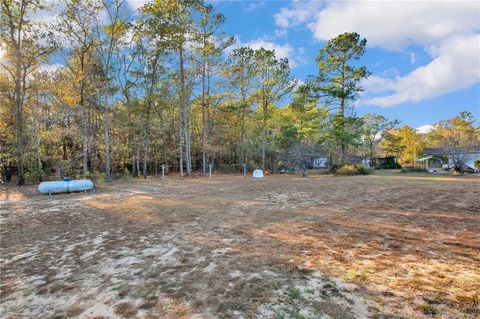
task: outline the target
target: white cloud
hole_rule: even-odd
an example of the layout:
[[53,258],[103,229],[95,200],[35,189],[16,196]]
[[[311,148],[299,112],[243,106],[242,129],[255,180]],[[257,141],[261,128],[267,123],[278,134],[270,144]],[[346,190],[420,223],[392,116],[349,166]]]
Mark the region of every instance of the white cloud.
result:
[[394,81],[394,80],[380,76],[372,75],[366,79],[362,81],[361,86],[366,90],[368,94],[373,94],[377,93],[393,91]]
[[[277,58],[287,58],[291,59],[293,57],[294,49],[289,44],[281,45],[271,42],[260,39],[259,39],[249,42],[245,44],[252,48],[257,49],[263,47],[264,49],[271,50],[275,50],[275,54]],[[293,59],[292,62],[293,64]]]
[[[276,24],[282,29],[301,24],[308,26],[315,40],[328,40],[343,32],[357,32],[368,40],[368,46],[397,51],[406,51],[409,46],[420,46],[431,56],[431,62],[419,67],[408,74],[394,77],[374,76],[364,82],[366,90],[362,104],[376,105],[386,107],[408,102],[416,102],[470,87],[480,81],[480,18],[480,2],[470,1],[395,1],[373,2],[365,1],[331,2],[322,7],[317,6],[316,10],[306,10],[312,2],[304,2],[296,1],[288,8],[281,9],[275,17]],[[416,63],[416,55],[409,54],[411,64]]]
[[131,9],[136,10],[137,10],[144,6],[148,1],[149,0],[127,0],[128,3]]
[[247,12],[251,12],[255,11],[260,8],[264,6],[266,2],[267,1],[252,1],[248,3],[249,4],[245,6],[244,9]]
[[366,85],[367,93],[386,93],[388,95],[369,97],[361,103],[386,107],[407,102],[415,102],[453,92],[470,87],[480,81],[480,35],[471,35],[449,39],[438,50],[437,56],[428,64],[420,67],[405,76],[392,79],[375,77],[366,81]]
[[274,19],[277,26],[281,28],[288,28],[300,25],[310,20],[311,18],[323,5],[320,1],[309,0],[311,1],[294,1],[291,8],[282,8],[278,13],[274,15]]
[[293,80],[296,82],[295,90],[296,89],[305,84],[306,83],[302,80],[297,78],[298,79]]
[[435,129],[435,127],[431,125],[426,124],[416,128],[416,132],[420,134],[426,134]]
[[59,14],[65,7],[65,3],[59,1],[51,0],[43,0],[44,9],[38,11],[32,16],[32,20],[37,23],[40,23],[48,25],[52,25],[56,20]]
[[287,44],[283,44],[283,45],[272,42],[265,39],[260,38],[247,42],[242,42],[237,36],[237,40],[233,46],[229,47],[226,53],[229,53],[235,49],[241,47],[249,47],[253,49],[258,49],[262,47],[267,50],[275,50],[275,54],[276,58],[287,58],[289,61],[290,68],[294,68],[302,63],[302,59],[301,55],[303,54],[303,48],[295,49],[291,45]]
[[337,2],[331,3],[314,15],[314,19],[308,25],[316,40],[328,40],[343,32],[357,32],[366,37],[370,45],[387,49],[401,50],[410,44],[418,44],[428,47],[442,44],[445,38],[472,31],[479,27],[480,2],[470,1],[439,1],[435,2],[427,1],[394,1],[374,2],[357,1],[353,2]]

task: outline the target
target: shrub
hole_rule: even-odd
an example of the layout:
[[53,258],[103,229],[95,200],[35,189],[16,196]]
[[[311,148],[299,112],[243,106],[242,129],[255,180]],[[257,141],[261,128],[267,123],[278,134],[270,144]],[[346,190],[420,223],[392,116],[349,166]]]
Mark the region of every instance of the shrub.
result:
[[34,170],[25,172],[25,180],[27,184],[32,183],[42,182],[44,175],[43,171],[36,169]]
[[395,162],[384,162],[386,163],[382,163],[375,166],[375,169],[379,170],[380,169],[401,169],[402,167],[401,165]]
[[357,171],[362,175],[369,175],[373,173],[374,172],[373,169],[367,168],[362,165],[357,164],[356,167]]
[[126,166],[124,169],[123,179],[124,178],[125,180],[129,180],[132,179],[133,176],[132,175],[130,171]]
[[345,164],[336,170],[336,174],[341,175],[368,175],[373,173],[373,170],[366,168],[363,166],[359,164]]
[[105,179],[105,173],[103,172],[88,172],[90,173],[86,176],[86,180],[87,179],[93,180],[91,181],[95,183],[99,182],[103,182]]
[[336,172],[339,175],[359,175],[359,173],[355,168],[354,166],[350,164],[347,164],[337,169]]

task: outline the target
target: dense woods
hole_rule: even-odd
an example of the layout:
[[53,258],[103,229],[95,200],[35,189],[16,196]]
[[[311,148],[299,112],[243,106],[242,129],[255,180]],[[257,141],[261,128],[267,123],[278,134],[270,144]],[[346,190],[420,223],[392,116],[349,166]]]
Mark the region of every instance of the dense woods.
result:
[[[360,63],[368,42],[356,33],[341,34],[319,48],[318,67],[305,82],[300,84],[291,74],[288,60],[276,58],[274,51],[234,46],[235,39],[221,31],[226,18],[211,5],[199,0],[153,0],[134,12],[125,0],[64,0],[52,7],[45,7],[42,0],[1,0],[0,24],[2,51],[0,81],[0,169],[2,178],[13,173],[19,185],[44,179],[82,176],[110,180],[115,176],[146,176],[159,173],[163,164],[170,173],[178,172],[181,176],[207,172],[208,163],[221,172],[240,172],[244,164],[250,169],[261,168],[274,171],[282,169],[297,171],[309,166],[312,156],[327,156],[331,163],[347,163],[352,156],[370,158],[381,155],[396,155],[403,164],[411,164],[426,146],[467,146],[478,142],[480,133],[472,114],[462,113],[454,119],[440,122],[428,135],[420,135],[414,129],[378,115],[370,114],[360,117],[355,113],[354,102],[360,97],[362,80],[369,76],[369,71]],[[48,10],[56,12],[56,18],[49,24],[35,18],[37,13]],[[58,66],[52,70],[45,67],[49,63]]]

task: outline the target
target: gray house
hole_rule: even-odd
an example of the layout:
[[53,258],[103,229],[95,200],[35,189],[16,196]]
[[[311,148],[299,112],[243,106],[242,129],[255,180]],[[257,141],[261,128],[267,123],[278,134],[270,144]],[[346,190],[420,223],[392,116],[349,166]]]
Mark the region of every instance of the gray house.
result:
[[[444,162],[450,167],[459,162],[463,162],[467,166],[473,169],[477,169],[474,165],[475,160],[480,160],[480,144],[469,147],[463,148],[428,148],[424,149],[424,156],[430,159],[434,158],[439,159],[445,159]],[[434,163],[438,166],[438,160],[432,160],[432,164]]]

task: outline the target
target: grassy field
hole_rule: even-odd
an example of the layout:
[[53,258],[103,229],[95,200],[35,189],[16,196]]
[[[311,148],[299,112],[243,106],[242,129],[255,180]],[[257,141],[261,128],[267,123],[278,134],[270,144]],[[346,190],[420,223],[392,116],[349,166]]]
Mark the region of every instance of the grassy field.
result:
[[216,176],[210,180],[203,178],[168,179],[165,183],[158,179],[121,181],[99,186],[92,192],[49,196],[37,195],[34,188],[1,188],[1,261],[0,318],[433,318],[478,318],[480,314],[480,178],[411,174],[384,173],[371,176],[337,177],[323,175],[304,178],[289,176],[269,176],[260,180],[235,176]]

